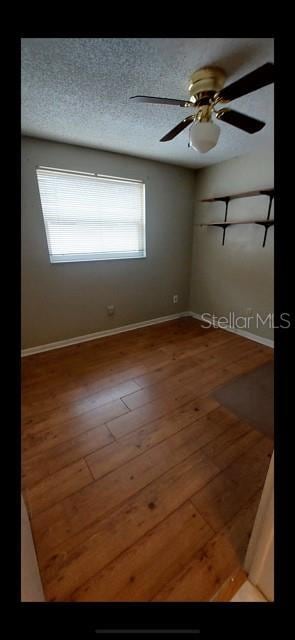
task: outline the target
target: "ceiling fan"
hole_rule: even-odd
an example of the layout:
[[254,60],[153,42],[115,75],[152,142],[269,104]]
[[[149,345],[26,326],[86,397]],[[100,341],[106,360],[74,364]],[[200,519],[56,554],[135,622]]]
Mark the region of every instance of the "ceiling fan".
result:
[[[265,126],[264,122],[229,108],[224,109],[222,105],[270,84],[274,82],[274,63],[266,63],[233,83],[224,87],[226,75],[223,69],[211,66],[198,69],[191,75],[188,89],[190,96],[189,100],[182,100],[149,96],[133,96],[129,98],[137,102],[171,105],[183,107],[189,107],[194,109],[194,113],[186,117],[162,138],[160,142],[170,141],[191,124],[189,145],[203,153],[207,152],[216,145],[220,134],[220,129],[212,120],[213,113],[216,118],[251,134],[258,132]],[[221,108],[215,109],[218,104]]]

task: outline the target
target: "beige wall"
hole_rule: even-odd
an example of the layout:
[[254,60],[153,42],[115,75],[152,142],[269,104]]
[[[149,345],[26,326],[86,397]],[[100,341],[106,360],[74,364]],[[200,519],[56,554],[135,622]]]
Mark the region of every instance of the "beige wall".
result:
[[[191,170],[133,157],[25,137],[23,141],[22,166],[22,347],[27,348],[179,312],[188,309],[189,287],[191,260],[191,237],[195,173]],[[146,219],[147,259],[105,261],[59,264],[50,264],[36,178],[35,168],[39,165],[48,166],[142,179],[146,182]],[[113,317],[107,317],[106,306],[114,304],[117,310]],[[172,294],[179,294],[179,304],[172,304]]]
[[[227,228],[225,243],[222,247],[222,230],[218,228],[202,228],[197,226],[198,222],[223,220],[225,203],[199,203],[200,199],[270,187],[274,185],[273,150],[266,151],[242,156],[198,171],[196,181],[192,268],[191,277],[190,309],[196,313],[208,313],[223,316],[232,312],[243,315],[247,309],[252,309],[251,315],[258,313],[262,316],[273,311],[273,228],[269,229],[266,246],[262,248],[264,228],[256,225],[239,225]],[[253,219],[266,217],[268,201],[266,195],[255,198],[234,200],[229,205],[228,218],[242,220],[248,218]],[[273,339],[273,330],[264,325],[257,328],[251,321],[248,331],[266,338]]]

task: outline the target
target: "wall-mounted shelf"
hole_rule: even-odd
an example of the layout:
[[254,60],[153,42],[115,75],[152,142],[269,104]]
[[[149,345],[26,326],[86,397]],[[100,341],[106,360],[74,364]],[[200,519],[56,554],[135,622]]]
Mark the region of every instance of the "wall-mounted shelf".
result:
[[[264,189],[222,196],[215,197],[201,200],[200,202],[215,202],[220,201],[225,202],[225,212],[224,221],[205,223],[201,223],[197,226],[216,226],[223,229],[222,245],[224,246],[226,230],[228,226],[239,224],[256,224],[264,227],[265,229],[264,237],[262,246],[265,246],[268,229],[274,225],[274,220],[270,220],[270,216],[271,208],[274,196],[274,191],[273,187],[268,189]],[[227,221],[228,205],[231,200],[241,198],[250,197],[265,195],[269,196],[269,202],[266,220],[256,220],[234,221]]]
[[206,202],[223,201],[236,199],[241,198],[258,196],[263,195],[274,196],[274,189],[272,188],[267,188],[265,189],[257,190],[253,191],[238,193],[222,196],[218,196],[206,199],[203,199],[199,201],[201,202]]
[[265,245],[268,228],[274,225],[274,220],[249,220],[245,221],[235,221],[219,222],[201,223],[196,226],[212,226],[219,227],[223,229],[223,239],[222,243],[224,246],[225,232],[227,227],[229,226],[243,224],[241,225],[251,224],[255,224],[260,225],[265,227],[265,231],[264,238],[262,246],[264,247]]

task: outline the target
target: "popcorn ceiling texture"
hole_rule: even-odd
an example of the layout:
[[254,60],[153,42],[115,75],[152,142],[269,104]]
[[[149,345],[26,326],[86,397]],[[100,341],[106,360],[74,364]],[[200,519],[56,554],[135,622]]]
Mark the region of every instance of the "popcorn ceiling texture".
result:
[[22,131],[25,135],[127,154],[194,168],[210,165],[264,147],[272,147],[273,135],[273,85],[269,86],[233,102],[232,108],[264,120],[267,124],[262,131],[252,136],[220,121],[221,133],[217,147],[204,156],[188,148],[188,129],[174,140],[167,143],[159,143],[160,138],[186,116],[191,113],[190,109],[160,105],[136,104],[128,100],[131,95],[142,94],[188,99],[188,77],[196,68],[214,64],[223,67],[228,75],[226,82],[228,84],[266,62],[273,60],[273,40],[269,38],[159,38],[94,38],[23,38],[22,43]]

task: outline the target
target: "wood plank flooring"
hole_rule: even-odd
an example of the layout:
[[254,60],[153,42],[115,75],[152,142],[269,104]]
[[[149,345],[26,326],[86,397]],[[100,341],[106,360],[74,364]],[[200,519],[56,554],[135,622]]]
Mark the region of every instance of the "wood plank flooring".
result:
[[183,318],[174,321],[24,358],[22,362],[22,487],[29,514],[46,600],[54,601],[211,601],[222,585],[241,569],[273,448],[273,442],[218,404],[211,394],[218,386],[272,359],[273,353],[271,349],[219,329],[204,329],[198,320]]

